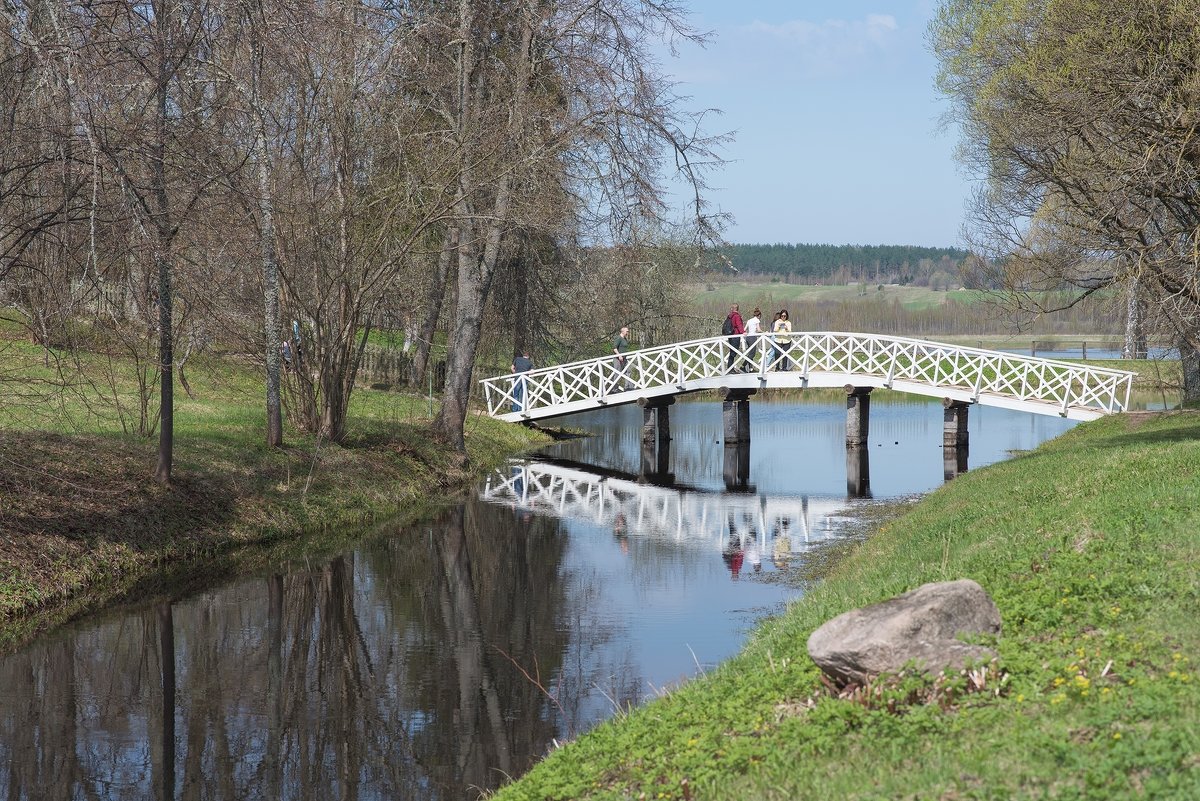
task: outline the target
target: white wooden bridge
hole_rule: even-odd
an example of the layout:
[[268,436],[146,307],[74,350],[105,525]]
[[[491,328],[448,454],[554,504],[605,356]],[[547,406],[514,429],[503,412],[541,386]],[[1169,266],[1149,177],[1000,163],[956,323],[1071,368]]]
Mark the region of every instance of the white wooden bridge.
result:
[[845,387],[882,388],[940,398],[948,402],[989,405],[1087,421],[1128,408],[1133,372],[907,338],[858,333],[802,332],[731,338],[721,336],[628,352],[623,370],[612,355],[481,380],[489,414],[510,422],[540,420],[594,409],[713,389],[755,391],[776,388]]
[[610,476],[604,476],[557,463],[513,460],[506,469],[498,469],[489,476],[479,497],[486,502],[520,508],[561,519],[583,522],[603,528],[650,537],[680,545],[719,550],[731,544],[759,545],[764,553],[800,554],[814,545],[841,535],[850,504],[842,498],[766,497],[753,494],[733,494],[666,487]]

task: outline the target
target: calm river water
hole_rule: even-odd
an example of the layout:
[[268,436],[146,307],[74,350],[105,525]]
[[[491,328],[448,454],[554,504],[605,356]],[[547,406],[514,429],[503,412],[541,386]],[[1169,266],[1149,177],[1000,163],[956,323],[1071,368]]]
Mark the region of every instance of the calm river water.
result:
[[[750,627],[802,593],[787,577],[821,543],[844,535],[864,505],[930,491],[944,481],[941,404],[884,395],[873,399],[867,464],[848,464],[844,444],[845,400],[752,402],[752,444],[748,453],[722,447],[720,403],[696,402],[672,406],[673,441],[669,460],[643,457],[640,444],[641,409],[628,407],[573,417],[567,422],[594,433],[496,471],[462,503],[417,526],[375,526],[354,551],[229,582],[186,597],[95,616],[51,633],[0,660],[0,791],[7,799],[470,799],[522,772],[560,741],[737,653]],[[977,406],[970,413],[971,469],[1035,446],[1073,426],[1073,422]]]

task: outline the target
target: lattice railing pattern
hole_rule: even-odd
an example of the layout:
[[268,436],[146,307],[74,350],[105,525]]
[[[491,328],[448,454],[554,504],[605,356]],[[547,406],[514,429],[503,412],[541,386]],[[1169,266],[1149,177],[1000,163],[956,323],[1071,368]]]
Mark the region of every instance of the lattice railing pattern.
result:
[[763,386],[795,384],[771,379],[771,375],[792,373],[805,383],[814,374],[873,377],[880,386],[890,387],[898,382],[967,392],[973,402],[990,395],[1051,407],[1064,416],[1069,409],[1084,409],[1104,414],[1126,409],[1134,373],[1040,358],[913,339],[859,333],[801,332],[738,338],[715,337],[629,352],[623,370],[612,355],[482,380],[489,413],[500,416],[519,411],[529,417],[547,416],[570,404],[589,402],[598,405],[629,402],[644,395],[663,394],[663,390],[685,392],[711,384],[711,379],[750,372],[759,375]]
[[840,522],[845,518],[845,500],[799,497],[764,498],[754,495],[687,491],[592,474],[550,463],[513,461],[506,470],[494,470],[487,478],[479,497],[487,503],[511,505],[561,519],[575,520],[607,528],[619,527],[676,541],[724,543],[733,535],[745,540],[755,537],[770,537],[780,533],[789,534],[798,550],[842,532]]

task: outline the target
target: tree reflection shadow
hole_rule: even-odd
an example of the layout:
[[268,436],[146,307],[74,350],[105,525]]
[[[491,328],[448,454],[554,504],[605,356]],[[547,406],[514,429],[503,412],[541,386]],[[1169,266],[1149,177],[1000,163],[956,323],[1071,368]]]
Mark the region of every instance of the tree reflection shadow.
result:
[[601,626],[589,631],[588,579],[564,570],[565,537],[557,521],[521,515],[521,511],[474,502],[450,509],[438,521],[409,529],[318,565],[240,582],[174,603],[163,600],[150,607],[53,633],[0,661],[0,780],[8,798],[342,799],[360,797],[461,798],[490,789],[525,770],[567,732],[571,734],[595,717],[586,707],[602,674],[617,704],[637,697],[630,663],[598,665],[584,655],[608,636]]

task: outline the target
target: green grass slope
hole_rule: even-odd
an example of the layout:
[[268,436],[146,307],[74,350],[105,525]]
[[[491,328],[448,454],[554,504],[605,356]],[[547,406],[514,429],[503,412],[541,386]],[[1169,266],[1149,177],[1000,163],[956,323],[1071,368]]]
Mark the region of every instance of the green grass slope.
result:
[[[527,799],[1008,799],[1200,799],[1200,690],[1195,670],[1200,647],[1200,414],[1181,412],[1119,416],[1085,424],[1032,452],[957,478],[872,535],[787,613],[761,626],[740,655],[710,673],[637,710],[625,713],[552,754],[524,778],[496,793],[496,801]],[[998,667],[931,681],[911,676],[881,682],[843,699],[825,690],[804,646],[809,634],[824,621],[848,609],[885,599],[928,581],[973,577],[994,596],[1004,622]]]
[[[265,447],[264,379],[252,368],[227,360],[212,360],[189,369],[192,397],[176,389],[174,485],[165,489],[150,479],[157,457],[157,439],[126,435],[117,408],[136,409],[137,394],[128,363],[108,372],[94,353],[79,356],[93,381],[58,390],[49,384],[58,380],[41,350],[11,339],[0,342],[5,364],[0,389],[7,399],[0,407],[0,648],[18,643],[35,632],[117,599],[170,590],[180,583],[210,580],[250,567],[259,560],[347,546],[372,518],[415,515],[463,490],[474,475],[508,455],[547,441],[543,434],[472,413],[466,425],[469,466],[431,434],[428,398],[358,387],[352,397],[347,438],[337,445],[288,428],[283,449]],[[114,375],[112,384],[96,376]]]

